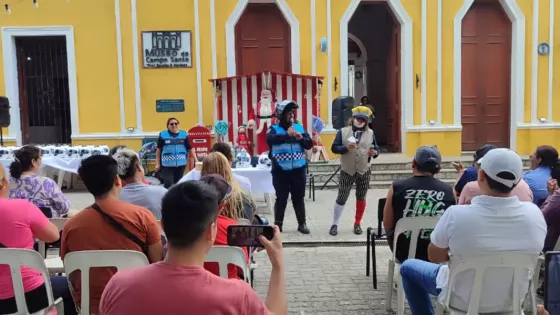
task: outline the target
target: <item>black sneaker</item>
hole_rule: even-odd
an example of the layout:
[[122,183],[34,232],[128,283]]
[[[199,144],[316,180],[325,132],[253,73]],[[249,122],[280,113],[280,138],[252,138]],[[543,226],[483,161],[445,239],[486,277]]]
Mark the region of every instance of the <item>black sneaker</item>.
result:
[[364,232],[363,231],[360,225],[358,224],[354,224],[354,232],[356,235],[360,235]]
[[307,227],[305,223],[301,224],[299,224],[298,227],[298,231],[303,234],[310,234],[310,230]]
[[332,225],[329,232],[330,235],[335,236],[338,234],[337,227],[337,225]]

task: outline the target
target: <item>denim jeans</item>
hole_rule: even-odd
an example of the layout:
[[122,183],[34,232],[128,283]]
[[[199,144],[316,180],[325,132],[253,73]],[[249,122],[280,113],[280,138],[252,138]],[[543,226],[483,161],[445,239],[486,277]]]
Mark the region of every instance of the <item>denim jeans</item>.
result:
[[403,288],[409,304],[412,315],[433,315],[434,311],[430,297],[430,295],[438,296],[441,290],[436,288],[436,278],[441,265],[428,262],[416,259],[408,259],[401,265],[400,272],[402,278]]

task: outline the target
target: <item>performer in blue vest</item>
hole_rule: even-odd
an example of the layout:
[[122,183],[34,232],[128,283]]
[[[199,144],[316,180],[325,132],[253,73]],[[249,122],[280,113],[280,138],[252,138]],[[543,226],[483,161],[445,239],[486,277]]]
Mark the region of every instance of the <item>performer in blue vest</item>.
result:
[[301,124],[294,122],[294,111],[299,106],[293,101],[284,101],[277,104],[275,113],[280,122],[270,127],[267,136],[267,143],[270,149],[269,156],[272,162],[272,171],[273,185],[276,191],[275,214],[275,223],[282,232],[283,221],[289,195],[291,194],[291,198],[298,223],[298,231],[304,234],[309,234],[310,232],[306,225],[305,205],[304,201],[306,184],[306,168],[307,164],[305,150],[312,149],[312,139]]
[[196,162],[196,155],[195,151],[190,145],[187,132],[179,129],[179,121],[175,118],[169,118],[167,121],[167,130],[161,132],[157,143],[156,158],[156,171],[161,171],[162,176],[164,179],[164,187],[168,188],[179,181],[183,176],[186,168],[190,159],[193,164]]

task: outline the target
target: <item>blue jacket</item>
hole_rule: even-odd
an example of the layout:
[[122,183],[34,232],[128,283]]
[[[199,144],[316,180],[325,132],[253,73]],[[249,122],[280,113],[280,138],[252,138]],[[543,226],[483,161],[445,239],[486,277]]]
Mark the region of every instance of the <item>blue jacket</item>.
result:
[[161,151],[161,163],[163,167],[178,167],[187,165],[187,161],[188,153],[185,145],[185,141],[188,141],[187,137],[188,135],[186,131],[180,131],[178,135],[174,137],[167,130],[160,133],[160,138],[163,142],[163,147]]
[[309,135],[300,124],[295,123],[291,125],[298,132],[302,134],[303,138],[298,140],[294,137],[289,136],[285,127],[279,124],[273,125],[269,130],[267,136],[267,143],[271,149],[269,153],[269,156],[272,162],[272,171],[279,170],[290,171],[288,170],[298,169],[306,166],[307,162],[305,152],[304,150],[312,149],[312,141]]

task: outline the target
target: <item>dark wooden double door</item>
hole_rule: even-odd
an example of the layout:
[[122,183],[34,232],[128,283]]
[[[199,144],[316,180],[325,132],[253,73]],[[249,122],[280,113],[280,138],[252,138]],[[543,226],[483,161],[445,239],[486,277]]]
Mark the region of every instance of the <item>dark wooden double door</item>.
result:
[[510,130],[511,46],[511,23],[498,0],[476,0],[464,18],[462,24],[462,89],[461,101],[462,151],[474,151],[485,144],[493,144],[500,147],[509,147]]
[[249,3],[236,26],[236,54],[237,74],[242,75],[255,73],[263,71],[273,71],[283,73],[291,72],[291,28],[278,7],[275,3]]

